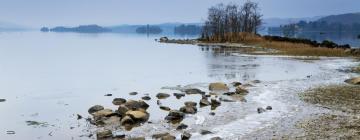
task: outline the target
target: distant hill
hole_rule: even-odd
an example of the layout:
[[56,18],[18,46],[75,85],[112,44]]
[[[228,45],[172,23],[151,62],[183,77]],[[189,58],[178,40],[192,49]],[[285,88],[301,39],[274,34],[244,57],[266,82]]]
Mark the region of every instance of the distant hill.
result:
[[313,17],[297,18],[269,18],[263,19],[263,26],[266,27],[278,27],[282,25],[292,24],[293,23],[297,23],[301,21],[305,21],[309,22],[311,21],[315,21],[323,17],[324,16],[315,16],[317,17]]
[[31,30],[28,28],[23,26],[8,22],[0,22],[0,32],[7,32],[11,31],[9,32],[16,31],[20,31]]
[[[161,28],[162,32],[162,34],[174,34],[174,31],[175,27],[185,24],[188,25],[195,25],[199,26],[203,24],[199,23],[180,23],[174,22],[176,23],[170,23],[154,24],[150,24],[150,26],[156,26]],[[141,25],[122,25],[112,26],[106,27],[112,30],[112,32],[119,33],[136,33],[136,31],[139,27],[148,26],[145,24]]]
[[351,25],[356,23],[360,23],[360,13],[350,13],[346,14],[334,15],[324,17],[319,19],[318,21],[324,21],[330,24],[335,23],[339,23],[345,25]]
[[81,25],[77,27],[66,27],[60,26],[53,28],[50,29],[46,27],[41,28],[40,30],[43,32],[49,32],[47,31],[54,32],[69,32],[86,33],[98,33],[111,32],[111,29],[103,27],[96,25]]

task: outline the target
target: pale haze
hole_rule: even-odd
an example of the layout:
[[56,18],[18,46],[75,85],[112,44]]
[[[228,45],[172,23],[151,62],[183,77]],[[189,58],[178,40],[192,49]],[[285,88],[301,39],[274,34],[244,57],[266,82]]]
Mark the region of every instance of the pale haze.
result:
[[[108,25],[131,24],[151,24],[169,22],[202,22],[206,17],[207,9],[211,6],[222,2],[227,3],[231,2],[240,4],[245,2],[245,0],[0,0],[0,21],[4,21],[34,27],[44,26],[67,25],[92,24]],[[254,0],[260,4],[264,18],[292,18],[309,17],[336,14],[355,12],[360,12],[360,0]]]

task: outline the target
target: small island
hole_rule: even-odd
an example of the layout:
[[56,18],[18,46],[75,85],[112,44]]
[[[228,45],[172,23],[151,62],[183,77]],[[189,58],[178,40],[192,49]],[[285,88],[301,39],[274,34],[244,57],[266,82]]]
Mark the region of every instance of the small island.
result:
[[111,32],[111,29],[110,29],[96,25],[81,25],[77,27],[68,27],[60,26],[49,29],[48,27],[44,27],[40,29],[40,31],[45,32],[68,32],[85,33],[102,33]]

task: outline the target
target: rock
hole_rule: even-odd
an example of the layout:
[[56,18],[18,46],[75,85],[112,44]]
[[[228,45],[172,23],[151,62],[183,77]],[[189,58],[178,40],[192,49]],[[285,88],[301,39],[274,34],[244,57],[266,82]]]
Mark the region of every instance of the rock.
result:
[[272,110],[272,106],[268,106],[267,105],[266,110]]
[[98,111],[91,114],[91,116],[92,114],[95,120],[96,120],[102,117],[107,117],[113,114],[114,112],[110,109],[105,109]]
[[358,78],[354,78],[346,80],[345,81],[346,83],[356,85],[360,85],[360,77],[356,77]]
[[104,109],[104,107],[100,105],[94,105],[96,106],[92,106],[92,107],[88,109],[88,113],[91,114],[93,113]]
[[186,107],[187,106],[197,106],[197,103],[196,102],[188,101],[184,103]]
[[214,106],[220,106],[221,104],[221,102],[220,102],[215,99],[211,99],[211,105]]
[[215,114],[215,112],[211,112],[208,114],[214,116]]
[[170,135],[170,134],[166,132],[167,133],[163,133],[153,134],[152,137],[154,139],[159,139],[165,136]]
[[99,124],[109,125],[113,125],[120,124],[121,118],[117,116],[112,116],[108,118],[106,118],[102,120],[101,120],[100,124],[98,121]]
[[135,92],[130,92],[129,95],[137,95],[139,93]]
[[77,114],[77,120],[79,120],[83,118],[81,115]]
[[125,116],[126,112],[130,111],[129,110],[129,108],[124,105],[120,105],[117,111],[121,116]]
[[213,134],[213,132],[206,130],[201,130],[200,133],[202,135]]
[[0,102],[5,102],[7,100],[5,99],[0,99]]
[[114,99],[113,99],[112,103],[115,105],[121,105],[125,103],[126,103],[126,99],[120,98],[116,98]]
[[103,96],[112,96],[112,94],[106,94]]
[[167,116],[166,115],[165,120],[172,121],[182,121],[185,116],[186,115],[182,112],[177,110],[171,110]]
[[199,106],[209,106],[210,104],[210,103],[206,98],[202,98],[204,99],[201,99],[199,104],[201,105]]
[[237,87],[243,84],[239,82],[232,82],[231,84],[235,87]]
[[166,93],[159,93],[155,96],[159,99],[166,99],[166,98],[170,97],[170,95]]
[[248,90],[247,90],[244,88],[240,86],[238,86],[235,91],[236,94],[245,95],[247,95],[249,93]]
[[202,91],[199,89],[193,88],[191,89],[186,89],[185,92],[187,94],[199,94],[203,95],[206,93]]
[[157,100],[157,105],[161,105],[161,101],[159,100]]
[[143,137],[131,137],[129,138],[125,139],[127,140],[145,140],[145,138]]
[[257,84],[255,83],[260,83],[262,81],[258,80],[254,80],[250,82]]
[[166,37],[162,37],[158,40],[161,42],[167,42],[169,39]]
[[121,135],[117,135],[113,136],[113,140],[124,140],[126,136],[125,134],[119,134]]
[[171,108],[164,106],[160,106],[160,109],[167,111],[170,111],[171,109]]
[[141,111],[130,111],[126,112],[126,115],[130,116],[134,121],[146,122],[149,118],[149,114],[145,112]]
[[265,112],[266,110],[260,107],[256,109],[258,110],[257,111],[259,114]]
[[171,135],[167,135],[162,137],[161,136],[161,140],[175,140],[176,138],[176,137]]
[[224,97],[220,97],[219,100],[225,102],[235,102],[235,101],[231,99],[230,100],[228,96],[228,98]]
[[222,140],[222,138],[218,137],[214,137],[209,140]]
[[225,92],[227,93],[223,93],[223,95],[231,96],[237,93],[233,92]]
[[182,123],[175,129],[178,130],[182,130],[187,128],[189,126],[187,125]]
[[183,93],[173,93],[173,94],[177,99],[181,99],[180,98],[185,96],[185,94]]
[[197,112],[197,108],[194,106],[183,106],[185,107],[181,107],[180,110],[182,112],[188,114],[196,114]]
[[146,110],[149,106],[146,102],[139,100],[141,101],[130,100],[128,101],[124,104],[124,105],[131,110],[137,110],[141,108],[142,109]]
[[212,91],[228,91],[229,89],[225,83],[217,82],[219,83],[211,83],[209,86],[209,90]]
[[98,131],[96,135],[97,135],[97,139],[101,139],[110,138],[113,136],[112,133],[112,131],[110,130],[104,130],[102,131]]
[[149,96],[145,96],[141,98],[144,100],[151,100],[151,97]]
[[186,132],[184,132],[181,136],[181,140],[189,140],[190,139],[192,135],[190,133]]
[[120,122],[121,125],[134,125],[135,123],[135,122],[130,116],[126,116],[122,118]]

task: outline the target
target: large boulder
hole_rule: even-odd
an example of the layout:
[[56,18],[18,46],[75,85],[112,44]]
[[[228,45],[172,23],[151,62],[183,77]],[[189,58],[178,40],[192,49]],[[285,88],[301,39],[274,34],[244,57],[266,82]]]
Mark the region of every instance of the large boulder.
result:
[[360,85],[360,77],[356,77],[358,78],[352,78],[344,81],[347,82],[345,83],[356,85]]
[[126,103],[126,99],[120,98],[116,98],[114,99],[113,99],[112,103],[115,105],[121,105],[125,103]]
[[228,91],[229,89],[229,87],[224,83],[219,82],[217,83],[211,83],[209,86],[209,90],[212,91]]
[[130,116],[126,116],[121,119],[120,124],[125,126],[128,125],[134,125],[136,123]]
[[170,95],[166,93],[159,93],[155,96],[159,99],[166,99],[166,98],[170,97]]
[[126,115],[131,117],[133,120],[143,122],[147,121],[149,118],[149,114],[145,112],[141,111],[129,111],[125,113],[127,114]]
[[88,109],[88,113],[91,114],[93,113],[104,109],[104,107],[100,105],[94,105],[96,106],[92,106],[92,107]]

